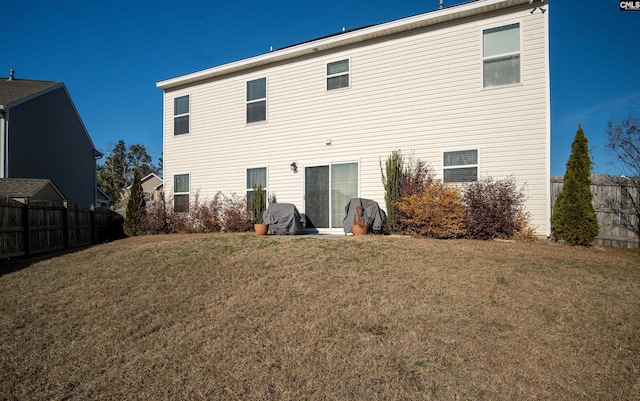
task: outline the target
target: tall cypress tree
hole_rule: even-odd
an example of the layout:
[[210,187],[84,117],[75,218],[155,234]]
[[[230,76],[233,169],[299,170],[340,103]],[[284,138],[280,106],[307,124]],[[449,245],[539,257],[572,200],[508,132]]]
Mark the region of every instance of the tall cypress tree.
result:
[[599,232],[595,211],[592,201],[592,194],[590,189],[591,181],[591,162],[588,149],[588,142],[580,124],[571,147],[571,153],[566,166],[563,189],[557,197],[551,221],[552,234],[556,240],[562,240],[570,244],[586,246],[591,245]]
[[130,195],[127,205],[125,218],[123,227],[124,231],[127,236],[134,236],[138,234],[140,224],[142,217],[146,210],[146,203],[142,189],[140,171],[136,168],[134,172],[134,177]]

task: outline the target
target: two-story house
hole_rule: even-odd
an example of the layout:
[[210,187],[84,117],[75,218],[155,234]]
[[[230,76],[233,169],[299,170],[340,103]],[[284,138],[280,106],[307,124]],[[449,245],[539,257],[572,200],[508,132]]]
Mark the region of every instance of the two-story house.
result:
[[293,203],[307,218],[307,223],[322,232],[341,231],[345,206],[351,197],[371,198],[384,207],[381,166],[393,150],[399,149],[414,158],[428,162],[444,182],[463,183],[489,176],[496,178],[512,176],[525,188],[527,209],[540,236],[550,234],[550,111],[548,6],[544,0],[478,0],[377,25],[347,31],[283,48],[275,51],[158,82],[156,86],[164,90],[164,190],[178,211],[187,209],[197,191],[201,199],[213,197],[217,191],[250,195],[254,183],[260,183],[281,202]]
[[87,206],[96,205],[96,159],[102,155],[96,149],[78,113],[64,84],[59,82],[15,79],[12,70],[9,78],[0,78],[0,178],[24,178],[47,179],[52,181],[69,203]]

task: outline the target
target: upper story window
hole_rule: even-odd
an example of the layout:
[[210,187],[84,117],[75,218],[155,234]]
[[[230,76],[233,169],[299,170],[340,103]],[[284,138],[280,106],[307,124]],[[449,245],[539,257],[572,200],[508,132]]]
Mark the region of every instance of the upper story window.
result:
[[521,82],[520,28],[520,24],[516,23],[510,25],[489,29],[483,30],[483,88],[516,84]]
[[349,59],[345,59],[343,60],[327,63],[327,74],[326,78],[327,82],[327,91],[332,90],[349,87]]
[[267,95],[266,85],[267,83],[266,78],[262,78],[246,82],[246,98],[247,102],[246,107],[246,122],[250,123],[262,121],[266,121]]
[[473,149],[471,150],[451,151],[443,152],[443,181],[450,183],[459,183],[477,181],[478,179],[478,149]]
[[177,175],[174,175],[174,212],[189,212],[189,185],[190,178],[189,174],[181,174]]
[[189,95],[184,96],[180,97],[174,99],[174,135],[188,134],[190,126],[189,121],[189,112],[190,108],[189,101]]

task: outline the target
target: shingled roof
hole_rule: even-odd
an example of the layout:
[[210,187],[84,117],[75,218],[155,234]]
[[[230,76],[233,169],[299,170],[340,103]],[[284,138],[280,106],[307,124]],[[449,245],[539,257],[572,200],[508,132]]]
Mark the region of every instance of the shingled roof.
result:
[[0,105],[5,106],[38,93],[61,84],[61,82],[32,80],[16,79],[10,80],[7,78],[0,77]]
[[39,200],[62,201],[66,199],[50,179],[17,178],[2,178],[0,181],[0,195],[10,198],[18,198]]

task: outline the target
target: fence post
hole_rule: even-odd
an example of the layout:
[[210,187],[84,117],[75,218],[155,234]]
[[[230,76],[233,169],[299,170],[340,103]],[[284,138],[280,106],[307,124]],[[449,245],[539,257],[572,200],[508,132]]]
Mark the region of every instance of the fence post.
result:
[[25,203],[23,208],[24,230],[24,248],[26,257],[31,257],[31,234],[30,223],[29,202],[28,198]]
[[92,243],[93,245],[97,244],[96,233],[96,223],[95,212],[95,208],[94,204],[91,204],[90,208],[91,212],[90,214],[91,226],[91,235]]
[[62,211],[63,215],[63,241],[64,249],[68,249],[70,248],[69,241],[69,223],[68,202],[66,201],[63,202],[63,207]]

